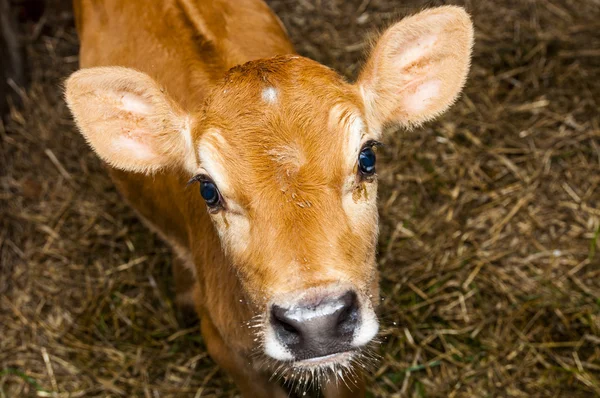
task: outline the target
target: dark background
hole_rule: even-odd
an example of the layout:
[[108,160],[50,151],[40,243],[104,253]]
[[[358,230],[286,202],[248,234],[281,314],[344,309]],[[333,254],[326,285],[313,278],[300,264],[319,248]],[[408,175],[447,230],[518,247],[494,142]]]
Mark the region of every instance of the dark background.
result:
[[[465,5],[475,20],[476,42],[472,70],[463,96],[445,116],[414,131],[388,131],[379,166],[381,227],[379,254],[382,287],[380,360],[369,377],[370,395],[379,397],[422,396],[552,396],[587,397],[600,394],[600,114],[600,2],[596,0],[466,0],[451,3]],[[78,67],[78,44],[69,3],[51,0],[39,16],[21,16],[30,87],[20,92],[0,128],[0,397],[168,397],[231,396],[237,393],[230,379],[207,356],[198,330],[179,328],[172,301],[169,249],[140,223],[118,195],[101,164],[74,128],[62,97],[62,81]],[[283,21],[299,53],[327,64],[351,79],[357,75],[371,36],[405,15],[444,1],[323,0],[268,1]]]

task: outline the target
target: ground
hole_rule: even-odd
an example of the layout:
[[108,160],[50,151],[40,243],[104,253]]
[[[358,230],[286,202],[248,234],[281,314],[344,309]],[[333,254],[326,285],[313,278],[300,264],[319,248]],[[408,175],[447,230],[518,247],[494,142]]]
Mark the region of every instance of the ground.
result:
[[[476,41],[472,70],[463,95],[452,109],[437,121],[412,131],[387,131],[379,168],[381,225],[378,251],[382,290],[379,360],[369,377],[369,395],[375,397],[600,396],[600,115],[600,3],[596,0],[466,0],[455,3],[465,5],[475,19]],[[179,328],[173,304],[169,249],[141,225],[118,195],[101,164],[75,130],[62,97],[62,81],[77,68],[77,40],[69,6],[49,7],[41,21],[26,29],[33,82],[0,130],[0,397],[56,396],[61,397],[219,397],[239,394],[232,382],[209,358],[196,328]],[[350,79],[357,75],[373,34],[403,16],[443,1],[341,0],[268,1],[281,18],[299,52],[331,66]]]

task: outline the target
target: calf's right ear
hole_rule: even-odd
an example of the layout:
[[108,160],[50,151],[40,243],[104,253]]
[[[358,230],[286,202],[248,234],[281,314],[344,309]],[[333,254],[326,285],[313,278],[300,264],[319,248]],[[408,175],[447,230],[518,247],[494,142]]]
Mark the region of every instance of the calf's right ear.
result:
[[99,157],[115,168],[133,172],[151,173],[165,168],[189,165],[194,160],[190,127],[192,119],[164,91],[152,78],[145,74],[131,69],[120,67],[97,67],[77,71],[66,80],[66,101],[73,115],[78,128]]

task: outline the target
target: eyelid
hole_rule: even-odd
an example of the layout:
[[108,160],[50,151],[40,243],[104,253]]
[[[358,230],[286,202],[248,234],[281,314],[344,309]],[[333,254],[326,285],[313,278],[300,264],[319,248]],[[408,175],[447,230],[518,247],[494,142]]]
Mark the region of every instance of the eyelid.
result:
[[367,140],[361,147],[361,153],[365,148],[372,147],[370,148],[377,147],[383,147],[384,145],[383,143],[374,139],[369,139],[371,140]]
[[208,175],[204,174],[198,174],[194,176],[186,183],[186,187],[196,182],[213,182],[215,185],[216,187],[216,184]]

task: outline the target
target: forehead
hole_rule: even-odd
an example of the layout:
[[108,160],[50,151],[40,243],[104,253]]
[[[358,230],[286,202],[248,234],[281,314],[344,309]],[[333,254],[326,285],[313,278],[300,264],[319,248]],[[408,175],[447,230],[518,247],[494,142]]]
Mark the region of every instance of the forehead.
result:
[[281,56],[269,59],[253,61],[231,69],[221,83],[211,93],[207,102],[207,123],[226,131],[236,130],[234,134],[226,132],[223,134],[241,136],[245,140],[254,138],[256,131],[268,128],[278,128],[283,131],[293,128],[295,134],[309,133],[312,127],[322,127],[327,121],[331,107],[345,105],[360,113],[358,95],[353,86],[348,84],[334,71],[314,61],[298,56]]
[[366,128],[362,122],[362,110],[357,92],[333,71],[313,61],[300,57],[289,56],[252,62],[233,69],[219,86],[212,92],[207,104],[204,122],[196,133],[200,148],[200,159],[202,163],[219,163],[221,174],[225,174],[230,179],[241,179],[255,188],[271,186],[275,180],[281,189],[301,188],[306,190],[308,185],[320,184],[324,186],[340,183],[347,173],[346,154],[350,148],[359,145]]

